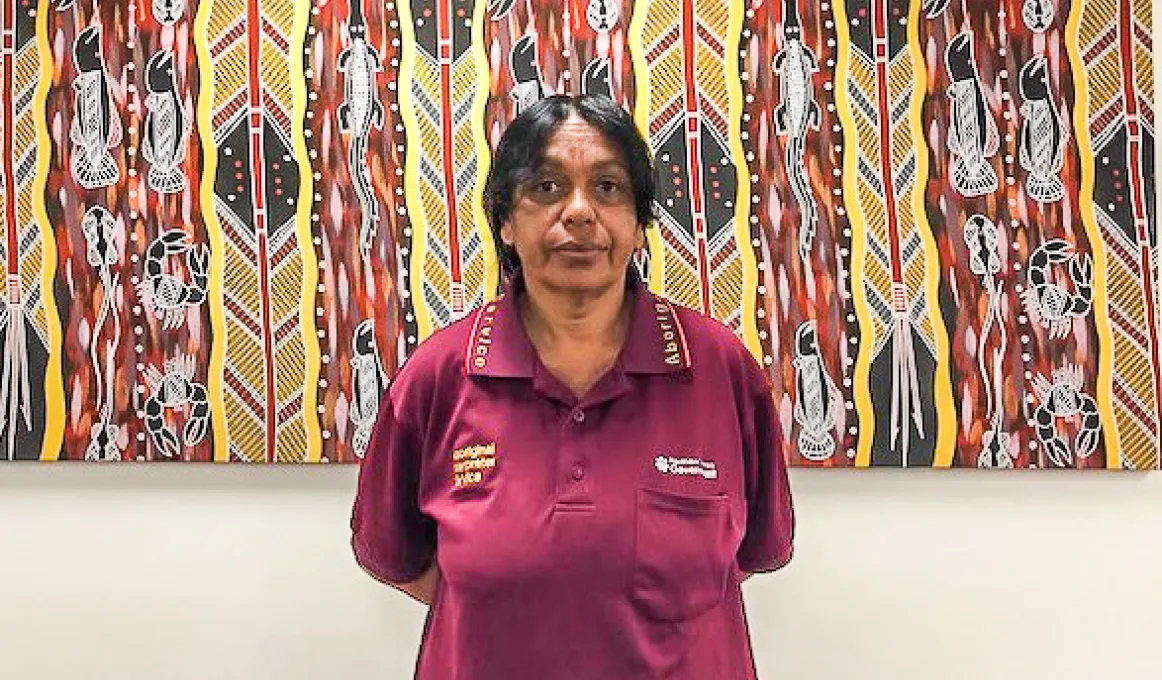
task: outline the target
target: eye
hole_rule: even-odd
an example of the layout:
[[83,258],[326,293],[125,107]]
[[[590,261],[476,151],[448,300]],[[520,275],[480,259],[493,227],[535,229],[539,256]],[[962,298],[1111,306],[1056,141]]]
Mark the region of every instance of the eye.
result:
[[622,184],[616,180],[610,179],[604,179],[598,182],[598,189],[603,193],[615,193],[622,190]]

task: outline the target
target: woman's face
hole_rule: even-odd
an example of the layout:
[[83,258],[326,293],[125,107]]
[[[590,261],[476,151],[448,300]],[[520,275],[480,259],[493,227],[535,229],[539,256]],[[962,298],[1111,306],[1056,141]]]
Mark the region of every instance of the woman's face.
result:
[[534,281],[549,289],[562,292],[596,292],[624,283],[626,268],[633,251],[643,245],[645,231],[637,222],[633,190],[628,169],[618,149],[599,132],[575,114],[564,121],[549,138],[542,165],[524,185],[518,188],[510,218],[501,228],[502,242],[516,249],[526,281]]

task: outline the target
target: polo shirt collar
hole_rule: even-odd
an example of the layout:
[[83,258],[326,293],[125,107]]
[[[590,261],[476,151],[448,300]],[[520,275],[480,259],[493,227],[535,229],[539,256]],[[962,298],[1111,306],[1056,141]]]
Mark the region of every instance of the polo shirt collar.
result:
[[[523,275],[518,271],[508,280],[503,294],[497,299],[486,304],[474,320],[465,357],[466,374],[493,377],[535,378],[538,362],[533,345],[525,332],[516,298],[524,288]],[[618,363],[624,373],[660,374],[690,369],[691,357],[684,330],[676,310],[670,302],[652,293],[631,273],[627,279],[626,294],[631,297],[631,316],[629,329]]]

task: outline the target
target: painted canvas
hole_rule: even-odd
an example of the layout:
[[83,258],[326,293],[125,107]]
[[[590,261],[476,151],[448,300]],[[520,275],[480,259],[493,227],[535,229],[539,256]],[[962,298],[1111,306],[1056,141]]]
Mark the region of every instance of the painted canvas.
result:
[[479,197],[491,154],[508,121],[540,98],[557,93],[597,93],[627,108],[652,147],[658,172],[657,220],[633,263],[655,291],[723,322],[741,338],[769,373],[791,463],[811,467],[1159,468],[1162,424],[1150,0],[102,0],[0,0],[2,106],[0,163],[5,300],[0,306],[0,460],[300,463],[358,461],[365,452],[382,395],[416,344],[499,293],[498,266]]

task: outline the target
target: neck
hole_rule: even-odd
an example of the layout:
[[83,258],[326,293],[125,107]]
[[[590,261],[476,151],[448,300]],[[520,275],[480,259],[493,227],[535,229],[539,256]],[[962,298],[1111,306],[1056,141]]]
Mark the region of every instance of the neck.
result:
[[592,291],[559,290],[544,286],[534,281],[525,280],[525,293],[519,299],[524,324],[532,342],[540,350],[581,346],[594,348],[619,346],[624,336],[628,319],[627,296],[624,281],[605,289]]

